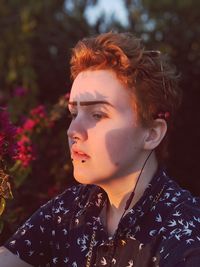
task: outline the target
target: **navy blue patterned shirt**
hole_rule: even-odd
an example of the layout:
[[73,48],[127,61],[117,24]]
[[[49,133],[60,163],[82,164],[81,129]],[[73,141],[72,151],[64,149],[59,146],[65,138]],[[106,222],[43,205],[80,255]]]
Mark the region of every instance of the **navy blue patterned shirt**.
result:
[[187,191],[182,189],[172,180],[167,175],[164,170],[160,170],[154,177],[141,198],[122,219],[118,226],[117,235],[109,237],[103,225],[99,216],[102,209],[108,200],[107,195],[103,189],[94,185],[80,185],[74,186],[68,189],[62,194],[58,196],[44,205],[6,242],[5,247],[18,256],[26,262],[34,266],[85,267],[93,266],[134,267],[195,267],[200,266],[200,198],[195,198]]

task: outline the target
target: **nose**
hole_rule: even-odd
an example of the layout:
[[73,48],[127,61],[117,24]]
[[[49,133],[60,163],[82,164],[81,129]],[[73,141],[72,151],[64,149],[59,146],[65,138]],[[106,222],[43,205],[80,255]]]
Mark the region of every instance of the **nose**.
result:
[[73,143],[73,142],[75,139],[77,143],[78,139],[79,141],[83,141],[87,139],[87,131],[84,125],[83,119],[82,121],[81,118],[77,116],[76,118],[72,120],[69,127],[67,131],[68,139],[69,137],[69,143]]

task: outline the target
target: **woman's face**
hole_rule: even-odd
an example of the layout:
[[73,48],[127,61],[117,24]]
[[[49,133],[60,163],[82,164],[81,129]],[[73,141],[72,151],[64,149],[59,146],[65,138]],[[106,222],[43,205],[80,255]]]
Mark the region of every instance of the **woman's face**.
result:
[[[130,174],[137,170],[138,166],[141,167],[140,163],[144,155],[143,145],[146,134],[146,130],[139,125],[136,112],[133,106],[133,99],[117,78],[114,72],[110,70],[89,70],[80,73],[74,81],[71,91],[69,103],[69,109],[72,116],[72,120],[68,130],[69,143],[74,169],[74,176],[77,181],[84,184],[95,184],[100,185],[111,182],[111,180],[121,178]],[[77,141],[73,144],[73,140]]]

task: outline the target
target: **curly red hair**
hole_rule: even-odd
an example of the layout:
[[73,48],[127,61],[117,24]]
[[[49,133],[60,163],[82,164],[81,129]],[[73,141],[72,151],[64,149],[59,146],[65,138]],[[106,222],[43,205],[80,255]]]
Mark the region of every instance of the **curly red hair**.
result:
[[117,33],[109,32],[93,37],[85,38],[77,43],[72,51],[71,64],[71,74],[73,81],[80,72],[87,70],[93,70],[108,69],[114,71],[117,77],[122,83],[132,94],[136,102],[136,106],[139,120],[144,127],[149,127],[157,117],[163,118],[167,120],[168,127],[168,131],[164,139],[156,150],[157,157],[160,161],[166,158],[168,154],[167,145],[169,137],[169,133],[172,128],[174,117],[181,102],[181,92],[178,86],[178,78],[175,69],[163,55],[158,51],[146,51],[140,39],[136,38],[132,33]]

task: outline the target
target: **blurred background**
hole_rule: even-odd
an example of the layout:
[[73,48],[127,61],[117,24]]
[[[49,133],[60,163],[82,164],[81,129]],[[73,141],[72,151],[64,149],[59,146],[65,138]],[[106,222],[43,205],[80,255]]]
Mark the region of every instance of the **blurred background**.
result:
[[200,11],[200,0],[109,0],[42,0],[0,0],[0,106],[7,107],[9,112],[12,123],[19,127],[21,136],[25,135],[30,138],[34,154],[28,163],[24,161],[23,169],[15,166],[16,175],[12,175],[11,183],[14,199],[9,201],[2,218],[3,224],[0,242],[2,242],[42,204],[74,183],[68,148],[66,131],[69,124],[65,103],[71,86],[69,70],[69,61],[72,48],[80,38],[112,30],[132,32],[143,39],[148,50],[158,50],[168,54],[181,74],[181,80],[180,85],[184,92],[182,105],[177,118],[176,126],[173,132],[170,145],[170,158],[167,163],[168,171],[181,186],[190,191],[196,196],[200,196],[199,152],[200,148]]

